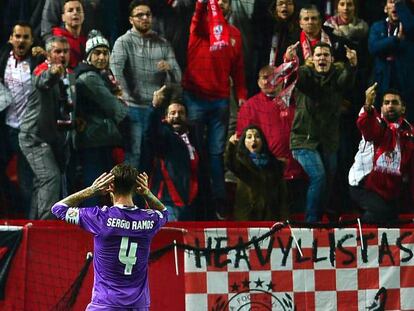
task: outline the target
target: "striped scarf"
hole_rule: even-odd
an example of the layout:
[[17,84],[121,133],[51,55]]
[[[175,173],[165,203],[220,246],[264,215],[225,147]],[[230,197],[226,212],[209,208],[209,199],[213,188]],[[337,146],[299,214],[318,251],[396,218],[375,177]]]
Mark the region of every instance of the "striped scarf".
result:
[[273,74],[269,76],[269,82],[274,86],[282,85],[282,90],[275,96],[274,100],[277,104],[281,105],[282,110],[284,110],[289,106],[292,93],[296,84],[297,80],[297,74],[299,66],[298,58],[294,60],[289,62],[285,62],[276,68],[274,70]]
[[208,0],[208,13],[210,41],[210,50],[213,51],[219,50],[224,47],[229,45],[230,34],[229,26],[224,17],[221,9],[219,8],[217,0]]
[[387,126],[390,131],[390,135],[387,135],[383,142],[377,149],[374,155],[374,170],[397,176],[401,175],[401,163],[402,155],[401,157],[400,136],[399,128],[405,119],[401,118],[395,122],[388,122],[385,118],[383,119],[387,124]]
[[304,60],[309,59],[307,58],[312,57],[312,48],[315,44],[319,42],[323,42],[327,43],[331,46],[331,42],[329,37],[323,29],[321,29],[321,36],[320,40],[310,40],[307,36],[304,31],[301,32],[300,37],[300,41],[302,49]]

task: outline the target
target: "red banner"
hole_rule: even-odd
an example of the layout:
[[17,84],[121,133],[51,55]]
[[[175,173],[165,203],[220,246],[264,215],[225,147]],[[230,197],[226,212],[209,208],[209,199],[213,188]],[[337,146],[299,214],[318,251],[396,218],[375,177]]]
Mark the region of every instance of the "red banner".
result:
[[361,229],[362,239],[358,229],[349,228],[339,229],[284,229],[266,236],[270,229],[248,228],[220,228],[188,232],[185,238],[185,243],[197,247],[185,255],[185,270],[186,310],[300,310],[414,310],[414,229]]
[[11,263],[13,257],[16,252],[21,240],[23,227],[17,226],[0,226],[0,299],[3,301],[5,293],[5,288],[10,267]]

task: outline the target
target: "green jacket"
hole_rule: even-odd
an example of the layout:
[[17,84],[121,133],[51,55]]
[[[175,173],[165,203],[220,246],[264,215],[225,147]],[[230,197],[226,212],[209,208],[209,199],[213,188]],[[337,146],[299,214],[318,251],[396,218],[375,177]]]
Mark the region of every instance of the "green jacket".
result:
[[337,151],[339,143],[339,128],[340,108],[343,101],[343,93],[353,85],[355,77],[355,71],[356,67],[352,67],[347,63],[334,63],[327,74],[321,74],[316,72],[313,67],[305,65],[299,68],[299,75],[295,91],[296,105],[295,116],[293,122],[290,139],[290,149],[314,149],[321,147],[323,151],[329,153]]
[[112,94],[108,85],[99,72],[92,66],[85,64],[80,64],[76,71],[77,75],[76,86],[78,96],[78,115],[85,123],[84,129],[77,132],[76,143],[77,147],[82,148],[89,148],[107,146],[117,146],[122,145],[123,138],[119,130],[118,125],[126,116],[129,108],[123,103],[113,94]]
[[235,207],[234,214],[235,220],[244,221],[260,221],[269,220],[273,221],[287,218],[286,201],[286,186],[283,179],[283,166],[281,162],[270,156],[269,162],[265,168],[258,168],[252,161],[247,154],[236,151],[237,147],[231,143],[228,143],[225,155],[225,161],[226,165],[235,175],[238,179],[235,200]]

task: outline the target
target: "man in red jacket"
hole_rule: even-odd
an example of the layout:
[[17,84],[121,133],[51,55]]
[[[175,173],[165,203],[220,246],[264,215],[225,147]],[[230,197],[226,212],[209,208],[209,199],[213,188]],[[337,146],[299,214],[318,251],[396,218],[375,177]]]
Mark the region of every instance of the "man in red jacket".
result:
[[398,216],[402,195],[403,183],[410,180],[411,184],[410,193],[414,197],[414,185],[413,181],[414,173],[414,129],[407,120],[403,117],[406,107],[399,92],[391,89],[385,92],[382,100],[381,115],[377,112],[373,106],[375,99],[377,82],[366,91],[366,101],[357,121],[357,125],[366,141],[374,143],[373,167],[370,173],[356,186],[351,188],[351,196],[361,207],[365,211],[363,219],[372,222],[390,222],[398,220]]
[[[187,53],[188,65],[182,81],[184,91],[184,101],[188,108],[188,117],[190,122],[194,124],[194,131],[198,146],[206,146],[207,160],[200,161],[209,168],[204,168],[204,172],[209,172],[209,177],[204,178],[207,182],[207,188],[211,188],[211,195],[216,211],[220,212],[225,202],[226,195],[224,179],[223,155],[225,146],[229,116],[229,102],[231,82],[232,80],[240,105],[246,98],[246,94],[242,48],[242,43],[240,31],[225,20],[230,11],[230,0],[197,0],[195,12],[191,23],[189,43]],[[207,132],[206,141],[204,140],[206,128]]]

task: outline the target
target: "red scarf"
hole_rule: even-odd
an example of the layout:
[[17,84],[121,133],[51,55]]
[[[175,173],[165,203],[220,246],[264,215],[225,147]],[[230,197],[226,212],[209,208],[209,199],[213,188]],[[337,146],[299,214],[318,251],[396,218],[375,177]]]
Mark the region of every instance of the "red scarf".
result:
[[298,74],[299,62],[297,58],[290,62],[285,62],[276,68],[275,69],[273,74],[271,78],[271,83],[274,85],[283,85],[282,89],[275,98],[275,101],[280,103],[282,106],[281,108],[285,109],[289,106],[291,97],[297,81],[298,77],[297,72]]
[[379,145],[374,155],[374,170],[397,176],[401,175],[401,162],[402,158],[401,154],[400,137],[400,133],[399,128],[405,119],[401,118],[395,123],[388,122],[385,118],[383,119],[387,124],[387,126],[390,131],[390,135],[385,136],[382,145]]
[[229,44],[230,35],[229,34],[229,27],[218,4],[217,0],[208,0],[208,17],[209,23],[210,45],[210,50],[213,51],[221,49]]
[[303,56],[304,60],[305,60],[312,56],[312,47],[317,43],[321,41],[322,42],[328,43],[330,46],[331,44],[329,37],[324,31],[325,30],[321,29],[321,36],[320,40],[316,39],[314,40],[310,40],[307,36],[304,31],[301,31],[300,38],[300,43],[302,48]]

